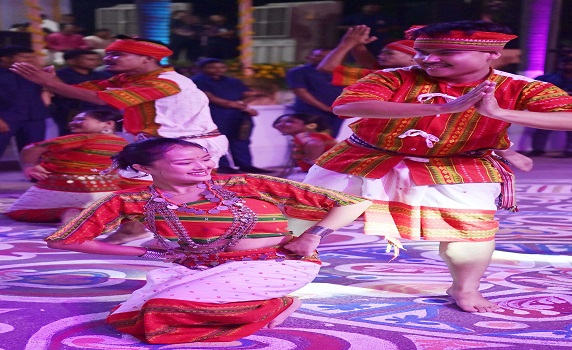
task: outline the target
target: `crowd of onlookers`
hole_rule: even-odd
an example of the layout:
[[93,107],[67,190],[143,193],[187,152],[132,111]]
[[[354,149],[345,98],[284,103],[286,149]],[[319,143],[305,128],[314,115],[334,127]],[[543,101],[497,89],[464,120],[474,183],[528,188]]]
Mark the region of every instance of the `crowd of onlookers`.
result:
[[[207,18],[202,18],[188,11],[178,10],[173,12],[170,21],[170,45],[174,53],[170,59],[172,63],[181,61],[194,62],[201,57],[213,57],[221,59],[229,59],[236,58],[239,53],[237,48],[239,43],[236,26],[228,21],[226,16],[219,14],[212,15]],[[67,51],[77,49],[89,49],[102,53],[105,48],[115,40],[113,31],[108,28],[97,28],[90,35],[86,35],[84,28],[77,23],[74,14],[64,14],[59,22],[53,21],[43,14],[41,27],[45,34],[45,48],[48,56],[47,63],[64,64],[63,54]],[[11,26],[10,31],[20,31],[25,32],[29,30],[29,23],[18,23]]]
[[[238,56],[239,41],[236,27],[225,15],[217,14],[204,18],[185,10],[173,11],[170,21],[170,36],[169,45],[173,53],[168,59],[178,71],[190,77],[215,76],[218,81],[220,72],[212,72],[201,68],[201,59],[217,59],[216,64],[222,67],[223,74],[228,72],[227,62]],[[74,15],[65,13],[57,23],[42,14],[42,28],[45,33],[46,64],[56,64],[58,77],[67,84],[78,84],[86,81],[110,78],[111,74],[101,70],[102,57],[106,47],[116,40],[115,35],[109,28],[96,28],[91,35],[85,35],[85,30],[78,24]],[[339,29],[358,28],[368,28],[368,34],[378,39],[356,47],[357,32],[353,32],[353,36],[342,40],[339,45],[347,47],[347,53],[352,52],[353,65],[374,69],[409,65],[413,64],[412,58],[415,53],[409,41],[396,41],[390,35],[397,25],[382,13],[380,6],[371,4],[362,7],[361,12],[345,17],[339,24]],[[333,68],[343,62],[329,59],[331,68],[318,67],[331,50],[324,48],[317,48],[308,54],[306,65],[294,68],[287,72],[285,80],[287,86],[293,94],[291,112],[320,116],[325,120],[330,135],[336,137],[342,121],[330,111],[331,104],[341,92],[343,84],[331,84]],[[49,102],[49,116],[56,122],[60,136],[69,133],[67,122],[79,111],[94,109],[87,103],[54,95]],[[562,58],[557,71],[545,78],[570,92],[570,58]],[[538,130],[532,133],[532,149],[529,156],[539,156],[544,154],[550,131]],[[572,134],[568,133],[563,157],[572,157]],[[26,32],[28,24],[15,24],[10,30]],[[242,117],[236,120],[236,127],[248,128]],[[265,91],[255,90],[259,99],[265,97]],[[5,68],[12,61],[4,57]],[[216,103],[211,103],[211,107],[217,115]],[[340,48],[334,50],[335,56],[346,57],[336,53]],[[396,57],[401,58],[396,62],[388,62]],[[268,91],[266,98],[274,92]],[[500,70],[510,67],[505,65]],[[0,155],[4,147],[0,147]]]

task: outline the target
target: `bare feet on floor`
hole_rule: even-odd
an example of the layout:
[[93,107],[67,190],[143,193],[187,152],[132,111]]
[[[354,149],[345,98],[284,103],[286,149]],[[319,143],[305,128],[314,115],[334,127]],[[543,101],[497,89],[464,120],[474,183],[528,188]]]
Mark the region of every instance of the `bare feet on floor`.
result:
[[267,326],[267,328],[273,328],[281,324],[293,313],[300,307],[302,303],[299,298],[294,297],[293,300],[292,304],[285,310],[270,322]]
[[456,291],[451,287],[445,292],[454,299],[458,307],[465,311],[470,312],[491,312],[502,309],[496,304],[490,301],[483,297],[481,293],[477,291]]

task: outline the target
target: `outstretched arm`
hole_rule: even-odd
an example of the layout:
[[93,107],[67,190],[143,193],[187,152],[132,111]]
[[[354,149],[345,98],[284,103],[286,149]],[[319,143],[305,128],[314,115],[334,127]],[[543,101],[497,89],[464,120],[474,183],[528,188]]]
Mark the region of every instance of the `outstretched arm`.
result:
[[503,109],[499,107],[498,103],[494,95],[494,88],[488,88],[480,101],[475,104],[477,111],[483,115],[496,119],[502,120],[507,122],[540,129],[559,130],[567,131],[572,130],[572,112],[541,112],[523,111]]
[[87,241],[80,243],[65,243],[62,241],[48,241],[48,247],[58,249],[68,250],[86,253],[128,256],[142,256],[148,249],[143,247],[127,246],[104,242],[100,240],[93,240],[91,241]]
[[338,45],[321,61],[317,67],[317,70],[327,72],[331,72],[338,66],[342,65],[348,53],[351,51],[359,65],[364,68],[372,68],[375,66],[376,60],[364,46],[378,39],[374,36],[369,36],[370,28],[364,25],[359,25],[348,29]]
[[[368,207],[372,205],[372,201],[364,201],[354,204],[332,208],[324,218],[311,227],[322,227],[327,229],[336,230],[341,228],[351,223],[361,215]],[[311,255],[318,246],[322,237],[320,235],[308,233],[311,228],[295,239],[283,247],[299,255],[306,256]]]
[[54,66],[47,67],[43,69],[24,62],[19,62],[13,64],[10,70],[29,80],[42,86],[47,90],[51,92],[68,98],[77,99],[99,105],[106,105],[107,103],[98,97],[96,91],[93,91],[76,87],[75,86],[66,84],[59,80],[55,74]]

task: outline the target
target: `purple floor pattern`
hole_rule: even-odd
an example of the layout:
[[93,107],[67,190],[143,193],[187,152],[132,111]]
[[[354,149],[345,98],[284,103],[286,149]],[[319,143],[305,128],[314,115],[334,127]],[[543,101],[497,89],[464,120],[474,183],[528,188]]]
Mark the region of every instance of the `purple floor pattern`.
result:
[[[501,228],[493,261],[482,284],[483,294],[503,307],[502,312],[477,314],[460,311],[444,293],[451,281],[446,268],[439,256],[436,242],[404,242],[407,250],[391,263],[383,241],[377,237],[360,235],[362,224],[358,221],[329,237],[320,250],[324,265],[318,278],[310,285],[294,294],[303,300],[303,306],[278,328],[262,330],[242,340],[230,343],[201,343],[166,345],[147,345],[134,338],[120,334],[103,322],[109,309],[126,299],[133,290],[143,286],[146,272],[164,264],[138,259],[92,255],[48,249],[41,238],[54,231],[55,226],[14,222],[1,215],[0,223],[0,350],[165,349],[355,350],[455,350],[459,349],[552,350],[572,348],[572,231],[570,212],[572,208],[572,183],[569,178],[572,161],[538,157],[532,173],[517,173],[520,213],[498,212]],[[0,212],[28,186],[14,174],[6,181],[7,173],[0,173]]]

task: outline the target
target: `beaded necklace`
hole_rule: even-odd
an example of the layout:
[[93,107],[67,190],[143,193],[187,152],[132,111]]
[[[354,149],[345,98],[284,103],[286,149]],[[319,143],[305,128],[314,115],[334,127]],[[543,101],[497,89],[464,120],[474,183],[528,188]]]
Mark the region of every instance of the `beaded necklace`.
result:
[[153,185],[149,186],[151,197],[145,207],[145,218],[148,228],[163,245],[168,246],[165,238],[157,234],[156,221],[156,216],[160,215],[178,238],[178,243],[186,253],[216,253],[236,244],[252,230],[258,219],[256,213],[249,208],[234,192],[224,189],[210,180],[197,186],[206,190],[200,193],[211,202],[216,204],[214,208],[209,209],[207,213],[216,214],[223,210],[230,210],[233,216],[233,221],[224,234],[216,238],[207,239],[205,243],[198,243],[189,236],[188,231],[184,228],[175,211],[179,211],[196,215],[206,214],[204,210],[192,208],[171,202],[158,192]]

